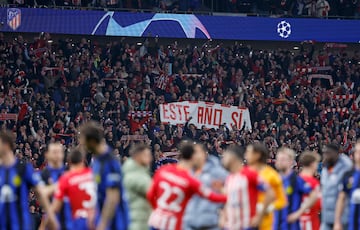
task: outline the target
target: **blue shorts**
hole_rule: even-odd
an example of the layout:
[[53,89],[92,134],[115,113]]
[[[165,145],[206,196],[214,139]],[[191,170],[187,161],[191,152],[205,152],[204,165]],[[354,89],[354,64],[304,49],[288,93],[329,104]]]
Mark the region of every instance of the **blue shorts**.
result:
[[87,219],[85,218],[76,218],[78,219],[74,219],[73,222],[72,227],[73,225],[73,230],[88,230],[89,228],[87,221]]

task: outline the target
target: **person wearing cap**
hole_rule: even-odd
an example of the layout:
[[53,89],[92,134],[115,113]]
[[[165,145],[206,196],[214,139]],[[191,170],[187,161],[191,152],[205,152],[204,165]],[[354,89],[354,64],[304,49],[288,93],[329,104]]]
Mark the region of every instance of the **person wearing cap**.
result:
[[[339,146],[332,144],[328,144],[323,147],[322,151],[323,161],[323,168],[321,174],[321,179],[322,197],[323,199],[321,212],[322,216],[321,230],[331,230],[334,228],[335,214],[336,204],[339,194],[341,190],[341,186],[342,182],[349,172],[351,172],[353,166],[352,162],[348,156],[339,153]],[[341,219],[343,229],[347,229],[348,219],[348,208],[345,208]],[[348,207],[348,205],[344,206]]]

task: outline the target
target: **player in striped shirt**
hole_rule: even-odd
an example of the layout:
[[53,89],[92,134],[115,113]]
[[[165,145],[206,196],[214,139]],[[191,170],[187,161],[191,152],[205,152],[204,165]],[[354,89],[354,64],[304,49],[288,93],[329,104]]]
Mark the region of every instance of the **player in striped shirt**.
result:
[[30,188],[34,189],[41,204],[47,214],[48,225],[49,229],[59,229],[56,217],[50,206],[49,201],[46,196],[45,187],[42,182],[39,174],[35,173],[32,166],[28,163],[22,163],[21,161],[17,160],[13,151],[15,147],[15,139],[13,133],[6,131],[2,131],[0,134],[0,162],[1,160],[0,169],[0,230],[32,230],[32,223],[29,208],[28,197]]
[[[230,230],[242,230],[257,229],[261,220],[266,212],[266,210],[270,203],[274,200],[275,196],[272,189],[264,184],[261,180],[257,172],[245,166],[244,165],[244,154],[245,150],[242,148],[234,145],[228,148],[224,153],[222,161],[224,166],[230,173],[225,184],[225,191],[228,199],[225,208],[224,217],[225,229]],[[262,209],[257,210],[257,204],[259,191],[265,192],[265,197]]]
[[61,211],[65,199],[69,199],[69,203],[71,204],[72,218],[73,225],[72,229],[80,230],[95,229],[95,221],[97,196],[96,185],[93,173],[90,168],[85,167],[85,156],[78,148],[71,151],[69,156],[70,170],[60,177],[52,205],[53,210],[58,213]]
[[[356,142],[353,156],[354,162],[354,166],[355,166],[354,170],[347,175],[344,180],[342,186],[341,185],[342,190],[339,194],[336,206],[335,219],[333,229],[336,230],[360,230],[360,139]],[[349,214],[348,218],[349,224],[347,228],[343,226],[342,219],[346,205],[349,205]]]
[[[64,165],[64,147],[61,143],[55,142],[53,143],[49,143],[46,148],[44,152],[45,154],[45,158],[47,162],[47,166],[43,169],[40,175],[43,181],[47,186],[47,192],[51,199],[56,189],[58,181],[61,175],[63,175],[66,169]],[[65,198],[62,209],[58,215],[58,220],[60,224],[60,229],[63,230],[72,229],[72,225],[71,210],[70,205]],[[45,229],[45,221],[43,221],[41,223],[41,229]],[[46,219],[46,214],[43,217],[44,220]]]
[[[295,153],[292,149],[286,148],[282,148],[278,150],[276,157],[276,167],[282,176],[284,188],[287,194],[288,203],[287,207],[282,209],[275,212],[275,217],[274,230],[300,230],[300,224],[299,219],[303,213],[314,205],[318,198],[319,194],[319,187],[312,189],[310,185],[301,178],[293,171],[293,167],[295,164]],[[308,199],[306,201],[302,202],[303,195],[308,195]]]
[[180,144],[180,160],[178,164],[172,164],[164,166],[155,172],[152,184],[147,194],[147,198],[153,207],[154,209],[149,220],[149,224],[153,230],[182,230],[182,220],[187,203],[194,194],[197,194],[214,202],[225,203],[226,201],[226,196],[215,193],[204,187],[198,180],[191,176],[191,170],[198,168],[202,152],[201,153],[201,148],[195,148],[195,144],[188,142],[184,142]]
[[93,161],[91,167],[94,174],[97,185],[97,204],[100,211],[100,219],[97,224],[97,230],[107,230],[111,229],[122,230],[127,230],[129,223],[129,214],[127,201],[124,188],[123,189],[121,166],[119,161],[115,157],[113,151],[106,143],[104,136],[104,131],[100,124],[91,120],[80,128],[80,146],[84,147],[89,152],[93,154]]
[[[320,157],[317,153],[313,152],[305,152],[301,154],[299,162],[302,168],[300,176],[304,181],[310,185],[313,190],[320,186],[320,182],[314,176],[317,171],[319,162],[320,162]],[[301,230],[315,230],[320,229],[320,221],[319,214],[321,211],[321,201],[319,196],[317,201],[313,207],[305,211],[305,212],[300,218]],[[309,197],[306,194],[303,198],[303,201]]]

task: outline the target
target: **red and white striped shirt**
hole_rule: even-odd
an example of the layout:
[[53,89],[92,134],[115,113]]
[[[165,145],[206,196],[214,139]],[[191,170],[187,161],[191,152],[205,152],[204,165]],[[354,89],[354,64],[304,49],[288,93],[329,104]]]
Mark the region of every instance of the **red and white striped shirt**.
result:
[[264,186],[260,180],[257,172],[252,170],[245,166],[240,172],[229,175],[226,181],[225,185],[225,189],[227,197],[227,202],[225,208],[226,216],[226,220],[225,229],[230,230],[241,230],[249,228],[251,219],[256,215],[256,206],[258,198],[258,192],[264,190]]
[[154,176],[152,185],[147,193],[147,198],[151,203],[154,210],[151,215],[149,221],[149,225],[155,229],[164,230],[182,230],[182,219],[187,204],[191,197],[196,194],[209,200],[214,202],[225,203],[227,198],[223,195],[214,193],[208,189],[204,188],[198,180],[192,177],[188,171],[174,164],[170,164],[162,167],[158,170],[156,172]]

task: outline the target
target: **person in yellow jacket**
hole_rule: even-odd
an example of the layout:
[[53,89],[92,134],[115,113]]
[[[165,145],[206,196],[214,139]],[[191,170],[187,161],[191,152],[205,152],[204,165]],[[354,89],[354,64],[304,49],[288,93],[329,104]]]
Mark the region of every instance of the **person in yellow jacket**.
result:
[[[266,184],[272,188],[276,197],[272,205],[270,205],[268,212],[263,218],[259,226],[259,230],[271,230],[273,226],[273,214],[274,210],[279,210],[287,206],[287,199],[286,194],[283,188],[281,177],[271,166],[267,165],[267,161],[269,156],[269,152],[265,145],[259,143],[255,143],[248,146],[246,150],[245,156],[248,166],[259,173],[260,177]],[[264,194],[260,192],[258,200],[258,205],[261,209],[261,205],[264,201]]]

